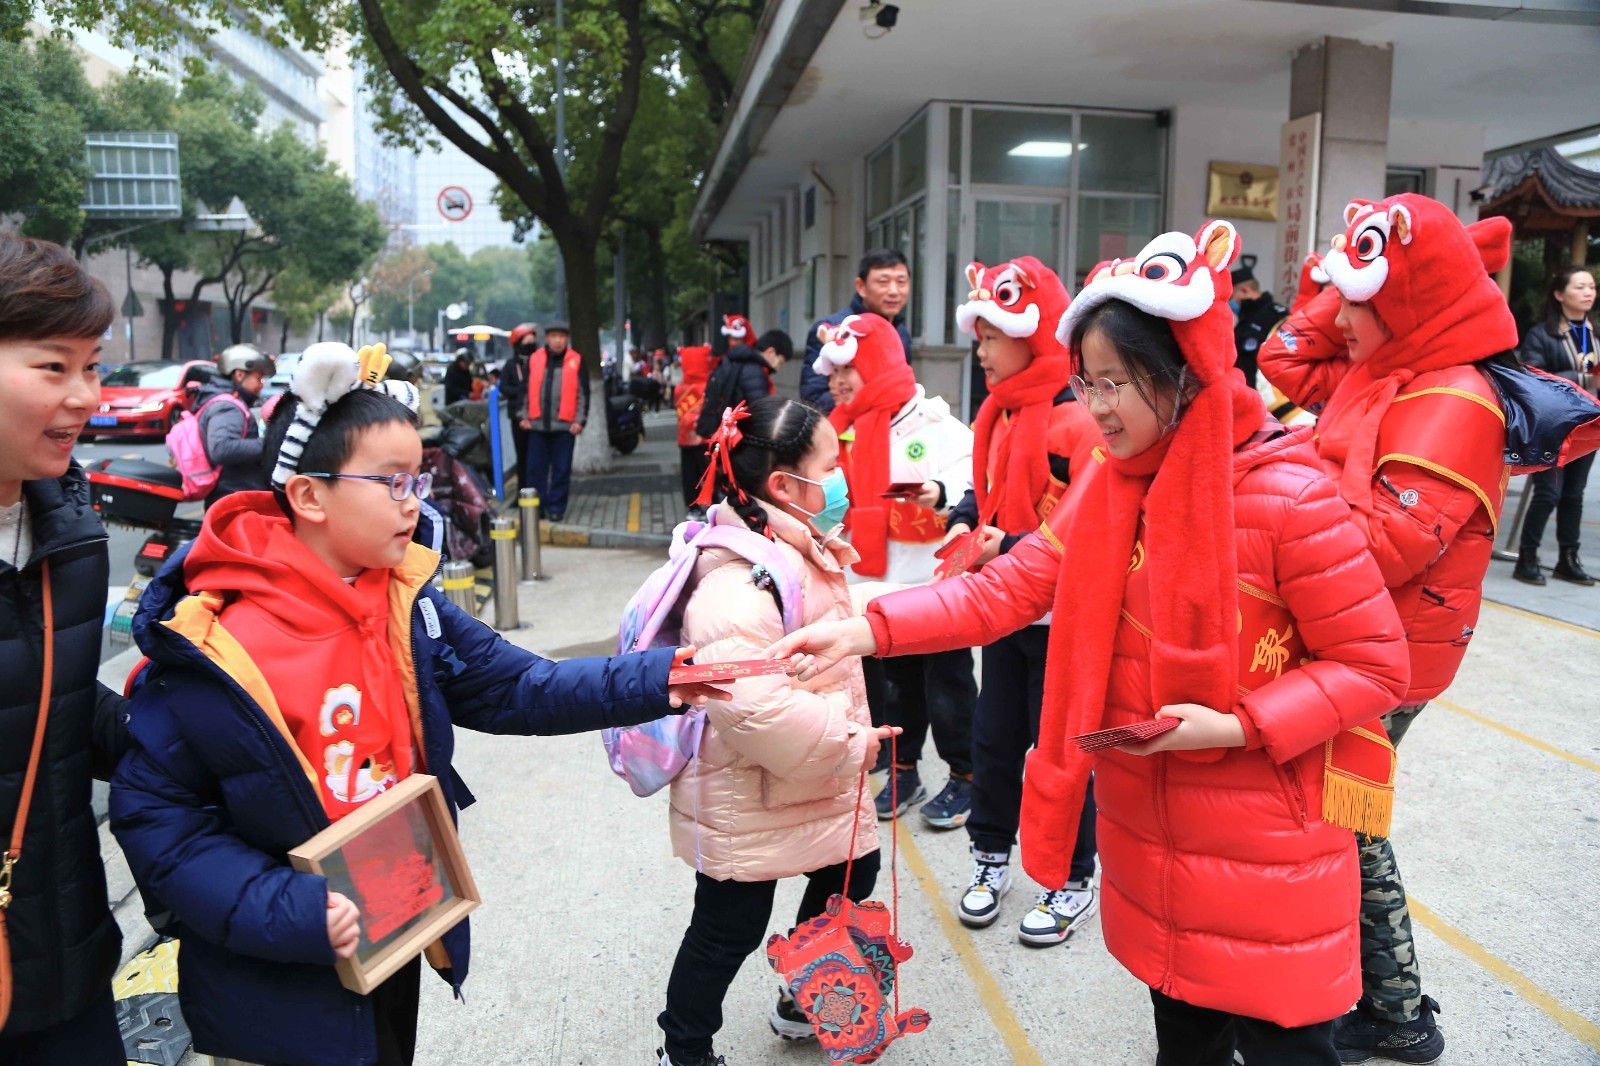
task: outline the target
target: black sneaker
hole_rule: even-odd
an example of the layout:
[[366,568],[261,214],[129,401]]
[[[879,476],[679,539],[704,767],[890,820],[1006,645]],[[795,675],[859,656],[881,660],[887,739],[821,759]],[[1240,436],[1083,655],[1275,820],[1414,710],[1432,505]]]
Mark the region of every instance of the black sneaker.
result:
[[934,828],[947,829],[959,828],[967,822],[971,809],[972,779],[952,776],[945,787],[934,798],[923,805],[920,812],[925,821]]
[[907,769],[894,769],[891,787],[885,787],[876,798],[875,804],[878,818],[882,820],[903,816],[911,806],[927,797],[926,788],[922,785],[917,768]]
[[668,1055],[662,1048],[657,1048],[656,1053],[659,1058],[658,1066],[726,1066],[724,1058],[712,1052],[697,1058],[675,1058]]
[[816,1039],[816,1033],[812,1023],[786,989],[780,991],[776,1004],[769,1014],[769,1024],[775,1034],[786,1041],[798,1041]]
[[1401,1024],[1376,1017],[1364,1004],[1360,1004],[1335,1023],[1334,1041],[1342,1064],[1363,1063],[1375,1058],[1410,1064],[1430,1064],[1442,1056],[1446,1043],[1434,1017],[1441,1010],[1433,997],[1423,996],[1417,1018]]

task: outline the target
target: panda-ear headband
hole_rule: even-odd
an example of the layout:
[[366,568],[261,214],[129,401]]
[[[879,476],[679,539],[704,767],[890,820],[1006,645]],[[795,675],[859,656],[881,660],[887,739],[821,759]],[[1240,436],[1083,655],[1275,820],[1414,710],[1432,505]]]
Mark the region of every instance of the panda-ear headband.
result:
[[347,345],[337,342],[320,342],[306,348],[293,372],[291,389],[298,401],[298,407],[280,448],[272,478],[273,488],[282,490],[296,473],[306,445],[329,407],[358,388],[387,394],[416,414],[420,406],[420,392],[408,381],[385,380],[391,360],[384,344],[365,346],[358,353]]

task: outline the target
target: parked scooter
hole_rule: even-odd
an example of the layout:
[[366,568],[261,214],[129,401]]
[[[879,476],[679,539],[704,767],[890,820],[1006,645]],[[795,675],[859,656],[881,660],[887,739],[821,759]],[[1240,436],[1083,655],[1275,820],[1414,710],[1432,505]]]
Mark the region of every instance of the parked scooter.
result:
[[608,440],[611,446],[624,455],[631,454],[644,436],[643,403],[630,389],[613,367],[607,367],[603,374],[604,389],[606,397]]
[[93,506],[104,522],[151,531],[133,558],[133,572],[126,595],[113,614],[107,637],[110,652],[119,651],[132,643],[131,622],[145,587],[170,557],[199,534],[202,523],[201,517],[180,518],[175,515],[183,494],[181,473],[170,466],[139,459],[107,459],[91,465],[86,471]]

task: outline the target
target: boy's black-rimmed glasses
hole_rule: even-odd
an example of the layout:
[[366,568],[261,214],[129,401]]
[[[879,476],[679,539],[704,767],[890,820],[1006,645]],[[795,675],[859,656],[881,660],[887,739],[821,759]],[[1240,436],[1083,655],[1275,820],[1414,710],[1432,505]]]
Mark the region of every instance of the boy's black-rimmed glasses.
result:
[[430,472],[414,475],[407,472],[401,472],[390,475],[370,475],[323,473],[305,473],[304,476],[336,480],[352,480],[387,483],[392,501],[403,502],[408,496],[413,495],[419,500],[429,498],[434,475]]

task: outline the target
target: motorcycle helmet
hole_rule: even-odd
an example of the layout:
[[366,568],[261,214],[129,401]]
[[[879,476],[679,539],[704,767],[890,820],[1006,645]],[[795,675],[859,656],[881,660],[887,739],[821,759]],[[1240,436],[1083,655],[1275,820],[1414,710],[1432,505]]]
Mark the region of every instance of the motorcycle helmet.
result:
[[223,376],[229,378],[237,371],[248,373],[259,371],[266,377],[271,377],[276,371],[275,360],[250,343],[241,343],[224,348],[217,358],[218,368]]
[[523,341],[528,340],[528,347],[530,351],[537,345],[539,326],[530,322],[517,325],[511,332],[509,337],[510,345],[513,351],[519,351]]
[[421,362],[415,354],[409,352],[400,351],[389,353],[391,357],[391,362],[385,377],[390,380],[413,381],[421,368]]

